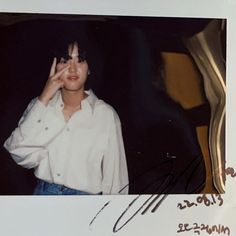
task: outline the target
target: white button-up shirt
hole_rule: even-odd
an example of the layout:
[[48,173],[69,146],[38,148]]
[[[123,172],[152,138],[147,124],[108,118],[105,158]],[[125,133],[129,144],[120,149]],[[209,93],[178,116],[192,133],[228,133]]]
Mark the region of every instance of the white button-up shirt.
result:
[[32,101],[21,118],[18,126],[4,144],[4,146],[10,153],[16,163],[26,168],[35,168],[35,176],[48,182],[60,184],[75,189],[95,194],[101,192],[104,194],[128,194],[128,177],[126,160],[119,117],[112,107],[96,97],[91,90],[86,92],[89,96],[81,101],[81,109],[73,114],[68,122],[65,121],[63,114],[63,103],[60,91],[56,93],[47,106],[43,105],[37,98]]

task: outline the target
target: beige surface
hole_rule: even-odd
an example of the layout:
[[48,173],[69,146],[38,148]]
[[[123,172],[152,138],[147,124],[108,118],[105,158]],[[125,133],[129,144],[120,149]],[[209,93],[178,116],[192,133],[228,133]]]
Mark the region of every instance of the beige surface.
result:
[[177,102],[181,104],[184,109],[189,109],[199,105],[203,104],[204,102],[203,92],[201,84],[201,76],[197,70],[195,65],[189,56],[181,53],[177,53],[163,52],[161,57],[164,59],[165,81],[165,85],[169,96]]

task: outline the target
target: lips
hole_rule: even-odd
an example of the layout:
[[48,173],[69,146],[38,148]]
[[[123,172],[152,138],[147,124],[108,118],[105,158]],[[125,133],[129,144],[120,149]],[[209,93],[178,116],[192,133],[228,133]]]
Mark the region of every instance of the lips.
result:
[[70,76],[69,75],[68,80],[74,81],[79,79],[79,77],[77,76]]

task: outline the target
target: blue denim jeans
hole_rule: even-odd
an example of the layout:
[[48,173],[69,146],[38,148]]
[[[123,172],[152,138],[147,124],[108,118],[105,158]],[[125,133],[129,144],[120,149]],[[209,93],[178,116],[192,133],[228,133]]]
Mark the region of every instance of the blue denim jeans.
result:
[[[91,193],[86,192],[74,189],[72,189],[62,185],[53,183],[49,183],[45,181],[41,180],[38,180],[38,183],[34,191],[33,195],[91,195]],[[99,194],[101,194],[100,192]]]

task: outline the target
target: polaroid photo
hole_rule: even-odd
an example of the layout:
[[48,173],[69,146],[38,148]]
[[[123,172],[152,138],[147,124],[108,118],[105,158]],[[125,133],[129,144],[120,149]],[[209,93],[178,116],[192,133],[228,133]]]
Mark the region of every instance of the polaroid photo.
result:
[[[232,17],[228,11],[220,16],[211,12],[207,14],[198,13],[200,8],[191,14],[175,13],[171,10],[158,11],[154,14],[140,13],[140,7],[137,13],[123,14],[118,7],[114,12],[97,7],[98,11],[94,7],[86,13],[82,10],[77,13],[68,10],[50,13],[50,10],[5,11],[0,13],[0,31],[2,76],[1,97],[2,116],[1,155],[1,177],[0,203],[4,213],[0,215],[7,220],[2,232],[14,235],[15,231],[9,224],[16,223],[19,235],[80,235],[113,235],[142,235],[146,233],[153,235],[160,233],[167,235],[182,234],[189,235],[215,232],[233,236],[234,227],[230,211],[223,206],[232,201],[235,172],[231,155],[226,157],[226,89],[226,85],[233,74],[229,69],[232,63],[229,51],[231,34],[229,30],[232,25]],[[11,221],[7,208],[14,213]],[[39,221],[41,226],[35,231]],[[168,218],[169,227],[165,226]],[[189,3],[185,9],[190,9]]]

